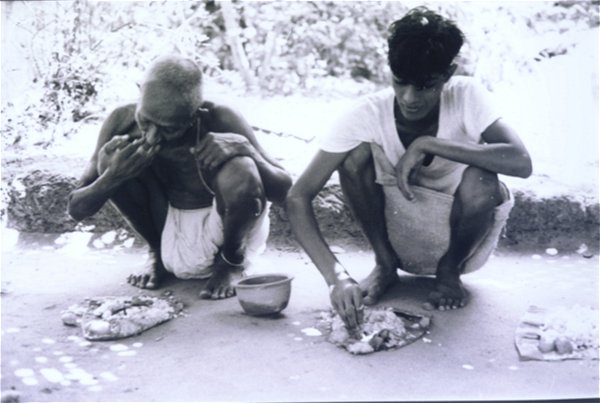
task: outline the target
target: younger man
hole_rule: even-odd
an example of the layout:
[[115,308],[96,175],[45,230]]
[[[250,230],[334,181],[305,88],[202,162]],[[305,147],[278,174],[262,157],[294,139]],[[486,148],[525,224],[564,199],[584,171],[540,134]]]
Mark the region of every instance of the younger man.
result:
[[[436,274],[436,290],[428,298],[429,305],[440,310],[460,308],[467,303],[467,295],[460,280],[461,274],[481,267],[495,246],[512,205],[510,192],[498,178],[498,174],[528,178],[532,170],[530,157],[516,132],[502,119],[475,80],[467,77],[453,77],[456,67],[453,62],[463,43],[463,34],[452,22],[425,8],[416,8],[391,25],[388,58],[393,78],[391,88],[366,97],[356,104],[322,141],[320,150],[292,188],[287,198],[287,209],[295,235],[324,277],[329,287],[332,305],[351,329],[361,322],[363,302],[372,305],[397,278],[397,268],[417,274]],[[321,235],[310,203],[336,169],[339,173],[341,186],[348,204],[362,227],[374,250],[376,265],[372,272],[359,286],[336,259]]]
[[150,246],[150,261],[144,272],[129,276],[128,283],[141,288],[157,288],[166,270],[181,278],[210,278],[200,297],[215,299],[230,297],[235,294],[231,282],[244,268],[248,254],[259,251],[266,241],[269,229],[267,201],[282,203],[291,184],[291,178],[283,168],[269,157],[258,143],[248,123],[237,113],[229,108],[205,101],[202,96],[202,73],[193,61],[177,56],[158,59],[149,69],[142,84],[139,102],[114,109],[101,128],[95,151],[77,187],[70,196],[68,210],[73,219],[80,220],[97,212],[107,200],[112,202],[134,229]]

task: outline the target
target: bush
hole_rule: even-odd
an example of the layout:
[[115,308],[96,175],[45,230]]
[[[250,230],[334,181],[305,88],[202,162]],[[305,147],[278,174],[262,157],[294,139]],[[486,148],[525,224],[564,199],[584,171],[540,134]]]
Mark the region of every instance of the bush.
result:
[[[98,103],[106,103],[108,91],[120,91],[116,98],[125,99],[123,81],[133,82],[157,55],[176,51],[197,61],[207,75],[232,87],[241,85],[264,94],[283,94],[324,95],[350,88],[354,93],[388,84],[386,35],[389,24],[403,15],[409,7],[401,2],[373,1],[232,2],[233,26],[226,26],[221,2],[91,2],[76,0],[72,2],[8,2],[3,8],[8,24],[6,32],[30,30],[28,39],[19,44],[30,52],[27,61],[35,70],[32,87],[40,97],[20,109],[7,104],[3,105],[2,139],[7,143],[18,143],[22,137],[36,133],[40,144],[51,144],[59,129],[64,136],[70,136],[76,127],[72,124],[93,116],[99,110]],[[568,48],[556,50],[524,46],[530,38],[551,32],[559,33],[599,26],[598,1],[561,1],[560,2],[484,3],[428,3],[431,8],[455,20],[465,32],[467,41],[461,53],[461,73],[474,76],[493,90],[494,84],[529,70],[536,60],[563,54]],[[231,48],[231,37],[241,46],[244,62],[236,61]],[[354,86],[350,82],[367,84]]]

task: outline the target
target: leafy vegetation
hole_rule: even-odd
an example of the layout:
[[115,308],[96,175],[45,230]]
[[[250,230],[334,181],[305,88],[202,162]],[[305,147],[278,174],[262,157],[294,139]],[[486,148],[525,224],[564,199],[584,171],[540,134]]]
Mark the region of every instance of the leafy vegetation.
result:
[[[388,25],[407,11],[409,3],[390,1],[343,1],[189,2],[92,2],[77,0],[71,2],[7,2],[2,4],[4,35],[24,49],[19,62],[30,66],[27,103],[3,100],[2,140],[4,145],[16,144],[35,133],[34,144],[48,146],[59,136],[71,136],[80,121],[98,116],[102,95],[119,87],[119,80],[130,79],[143,70],[156,55],[177,51],[196,60],[210,78],[233,89],[268,95],[308,94],[318,96],[351,81],[365,84],[369,88],[387,83],[386,34]],[[476,76],[491,88],[495,82],[531,68],[532,64],[544,58],[557,56],[568,50],[559,44],[543,44],[526,40],[551,32],[558,34],[598,26],[598,1],[490,3],[423,3],[456,21],[464,30],[468,40],[461,55],[461,73]],[[11,57],[4,54],[3,65]]]

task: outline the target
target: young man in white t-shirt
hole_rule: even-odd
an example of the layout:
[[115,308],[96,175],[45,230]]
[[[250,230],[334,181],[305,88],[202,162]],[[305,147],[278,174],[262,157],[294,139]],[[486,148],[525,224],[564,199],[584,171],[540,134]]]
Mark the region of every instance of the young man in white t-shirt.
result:
[[[533,171],[529,154],[516,132],[501,118],[483,89],[470,77],[453,77],[456,67],[454,60],[463,43],[463,34],[452,22],[421,6],[391,25],[388,57],[393,79],[391,88],[363,98],[339,120],[329,135],[322,139],[320,150],[290,191],[287,198],[288,215],[295,235],[327,282],[333,307],[352,329],[362,321],[363,303],[374,304],[397,278],[397,268],[413,273],[436,275],[436,289],[429,296],[426,303],[429,307],[442,310],[459,308],[466,304],[468,296],[460,280],[460,275],[481,267],[495,247],[513,202],[509,191],[498,178],[498,174],[527,178]],[[358,285],[329,249],[318,228],[311,202],[336,169],[347,202],[363,229],[374,251],[376,264],[370,275]]]

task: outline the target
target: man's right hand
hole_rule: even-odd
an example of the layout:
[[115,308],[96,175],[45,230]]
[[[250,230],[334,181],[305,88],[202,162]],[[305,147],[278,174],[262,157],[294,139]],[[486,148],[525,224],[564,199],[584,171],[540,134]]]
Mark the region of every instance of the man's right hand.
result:
[[348,330],[351,334],[356,333],[359,329],[363,321],[364,311],[364,305],[362,299],[362,292],[358,284],[351,278],[337,281],[330,287],[330,298],[333,307],[344,322]]
[[152,162],[153,158],[160,149],[160,145],[148,146],[141,137],[130,142],[130,136],[124,135],[122,136],[115,136],[100,149],[98,156],[97,170],[100,175],[110,168],[111,175],[117,181],[124,181],[137,176]]

